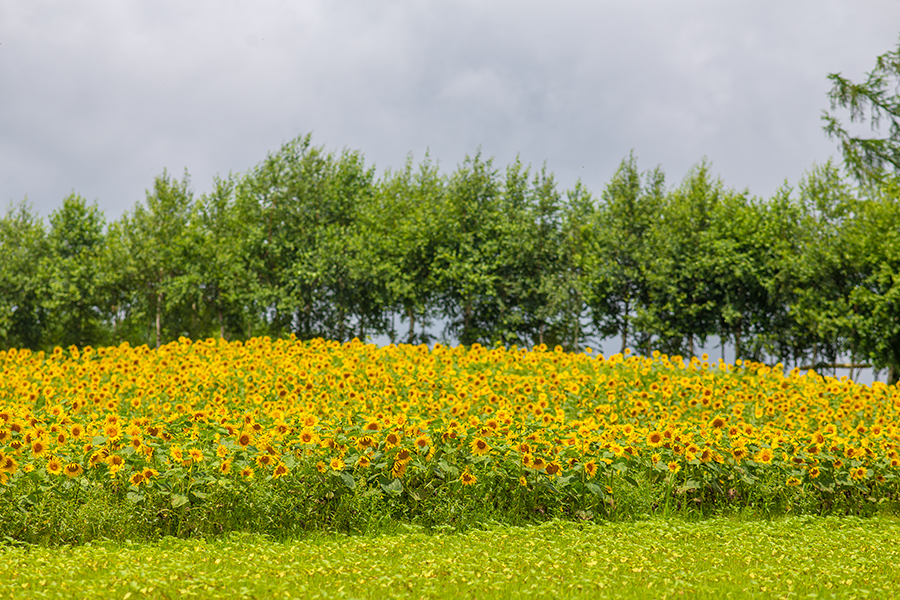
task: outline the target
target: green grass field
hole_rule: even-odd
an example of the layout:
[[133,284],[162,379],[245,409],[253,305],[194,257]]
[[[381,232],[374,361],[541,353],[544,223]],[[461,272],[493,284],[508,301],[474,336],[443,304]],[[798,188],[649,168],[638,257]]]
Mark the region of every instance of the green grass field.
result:
[[790,517],[771,521],[718,518],[694,522],[673,519],[618,523],[584,524],[556,521],[529,527],[499,527],[460,533],[425,533],[411,529],[381,536],[320,536],[283,543],[256,536],[238,535],[216,541],[165,539],[153,544],[93,543],[75,547],[11,546],[0,549],[0,598],[442,598],[888,598],[900,596],[900,519],[884,516],[867,519],[848,517]]

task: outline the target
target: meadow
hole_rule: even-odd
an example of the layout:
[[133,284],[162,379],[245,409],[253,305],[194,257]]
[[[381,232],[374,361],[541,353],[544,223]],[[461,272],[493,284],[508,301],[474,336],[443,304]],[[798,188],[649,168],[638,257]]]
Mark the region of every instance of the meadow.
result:
[[223,598],[685,598],[892,598],[900,591],[900,522],[893,518],[822,517],[802,516],[769,521],[714,518],[692,523],[677,519],[626,522],[576,523],[556,520],[526,527],[501,526],[455,534],[425,533],[408,526],[384,536],[315,535],[282,543],[262,536],[235,534],[211,541],[168,538],[149,544],[100,542],[65,548],[0,548],[0,598]]

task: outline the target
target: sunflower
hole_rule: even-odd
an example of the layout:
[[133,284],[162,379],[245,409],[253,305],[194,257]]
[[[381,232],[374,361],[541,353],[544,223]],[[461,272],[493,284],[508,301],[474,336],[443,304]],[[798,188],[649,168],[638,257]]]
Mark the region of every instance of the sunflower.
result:
[[37,440],[32,443],[31,450],[32,456],[36,457],[41,456],[46,452],[47,448],[46,444],[42,440]]
[[365,455],[360,455],[358,460],[357,462],[357,466],[361,468],[365,468],[369,466],[371,463],[370,459]]
[[83,469],[81,465],[77,463],[69,463],[64,467],[64,472],[68,477],[73,478],[78,476],[83,473]]
[[62,473],[63,467],[62,463],[58,459],[54,458],[50,458],[47,463],[46,468],[47,472],[52,475],[58,475]]
[[554,477],[560,475],[562,467],[558,462],[554,461],[547,464],[544,471],[547,475]]
[[250,467],[245,467],[240,471],[240,475],[245,479],[252,479],[254,476],[254,470]]
[[138,486],[144,482],[144,477],[142,472],[136,472],[129,478],[129,482],[134,486]]
[[473,454],[481,456],[486,454],[490,452],[490,446],[484,439],[480,438],[476,438],[469,444]]
[[345,467],[344,461],[339,457],[334,457],[330,462],[330,468],[334,471],[343,471]]
[[188,452],[192,461],[198,463],[204,461],[204,456],[201,450],[196,448],[191,448]]
[[403,461],[395,460],[395,461],[391,470],[391,475],[396,479],[402,478],[406,471],[408,463]]
[[385,449],[393,448],[399,446],[401,441],[401,437],[397,433],[392,431],[385,436]]
[[[467,468],[461,475],[459,479],[462,484],[466,486],[472,485],[478,480]],[[519,479],[521,484],[521,480],[525,478],[524,477]]]
[[238,443],[241,447],[246,448],[251,442],[251,437],[247,432],[243,432],[238,438]]
[[802,483],[801,482],[799,478],[793,476],[789,476],[786,481],[786,485],[792,487],[798,486]]
[[273,479],[277,479],[285,476],[289,471],[287,467],[283,463],[279,463],[276,467],[273,473]]
[[768,448],[763,448],[755,455],[754,460],[759,463],[766,464],[771,464],[774,457],[774,454],[772,450]]
[[372,436],[368,435],[364,435],[356,438],[356,446],[359,451],[363,451],[370,448],[375,448],[377,444],[376,440]]
[[219,473],[226,474],[230,473],[232,465],[231,461],[226,459],[222,459],[219,465]]
[[647,444],[651,447],[655,448],[661,446],[664,440],[662,433],[658,431],[653,431],[648,434],[646,440]]

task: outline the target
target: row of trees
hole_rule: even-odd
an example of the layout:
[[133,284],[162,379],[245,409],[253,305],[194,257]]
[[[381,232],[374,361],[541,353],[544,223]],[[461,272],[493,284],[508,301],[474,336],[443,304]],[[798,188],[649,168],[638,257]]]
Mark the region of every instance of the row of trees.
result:
[[581,185],[562,193],[546,168],[534,172],[517,161],[501,169],[477,153],[446,175],[428,158],[377,177],[358,152],[328,153],[303,136],[285,145],[247,173],[216,180],[210,193],[194,198],[189,178],[160,174],[143,202],[114,222],[107,222],[99,209],[73,193],[44,223],[23,203],[10,209],[0,223],[0,345],[39,348],[73,344],[143,343],[158,345],[179,336],[243,338],[259,334],[340,339],[384,334],[397,341],[424,342],[434,321],[445,323],[444,337],[465,343],[580,346],[592,339],[615,337],[640,350],[688,354],[713,335],[733,345],[738,357],[798,364],[833,362],[842,354],[896,371],[900,356],[900,191],[894,184],[854,188],[830,162],[810,170],[795,189],[784,187],[770,199],[758,199],[726,187],[705,162],[696,165],[678,185],[668,189],[661,170],[639,171],[635,157],[627,157],[597,199]]
[[868,122],[874,132],[887,123],[886,137],[857,136],[832,113],[823,113],[826,132],[840,143],[851,184],[831,162],[810,169],[795,189],[786,186],[766,200],[726,187],[701,161],[675,187],[668,187],[661,169],[640,172],[634,155],[627,157],[597,198],[580,184],[562,193],[547,168],[534,171],[517,161],[500,169],[478,152],[445,175],[429,157],[378,177],[359,152],[333,153],[312,145],[309,135],[287,143],[247,173],[215,180],[212,191],[195,199],[187,176],[158,175],[145,200],[113,223],[77,194],[68,196],[45,224],[24,202],[9,209],[0,224],[0,347],[49,348],[56,345],[130,343],[157,345],[180,336],[242,338],[258,334],[344,339],[384,334],[397,341],[428,342],[433,323],[445,323],[443,337],[463,343],[580,346],[591,339],[617,337],[640,350],[687,354],[713,336],[734,346],[736,357],[808,365],[835,363],[841,355],[888,371],[892,383],[900,376],[900,85],[900,48],[881,56],[863,84],[832,74],[831,109],[848,109],[851,124]]

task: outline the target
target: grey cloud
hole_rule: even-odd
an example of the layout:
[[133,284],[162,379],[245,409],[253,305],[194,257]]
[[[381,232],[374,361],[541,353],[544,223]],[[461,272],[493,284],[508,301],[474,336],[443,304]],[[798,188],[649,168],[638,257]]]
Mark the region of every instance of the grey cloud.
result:
[[111,218],[132,206],[164,167],[177,174],[187,167],[199,192],[209,189],[214,174],[246,170],[288,139],[311,130],[316,144],[359,149],[380,168],[400,166],[409,152],[420,158],[426,149],[448,169],[479,146],[501,166],[517,156],[537,166],[546,161],[564,187],[581,178],[597,194],[626,153],[633,148],[645,168],[661,163],[672,184],[705,155],[729,185],[769,196],[786,177],[795,181],[811,163],[837,153],[822,132],[818,114],[826,107],[827,73],[838,71],[857,78],[873,66],[876,55],[896,46],[900,4],[894,1],[588,2],[382,2],[321,0],[299,3],[218,1],[97,2],[72,4],[35,1],[2,3],[0,14],[0,202],[17,201],[26,195],[47,215],[71,189],[97,201]]

